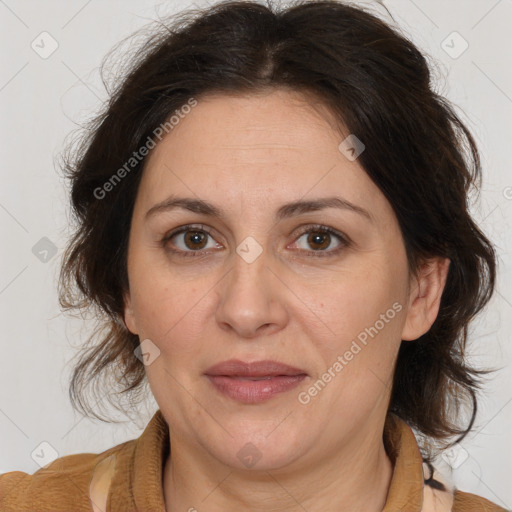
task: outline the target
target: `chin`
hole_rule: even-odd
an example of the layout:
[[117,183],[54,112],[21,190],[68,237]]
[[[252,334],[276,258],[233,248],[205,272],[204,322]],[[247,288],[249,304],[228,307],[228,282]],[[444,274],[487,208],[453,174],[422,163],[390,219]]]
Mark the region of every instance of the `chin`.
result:
[[285,429],[278,433],[279,428],[283,427],[282,423],[279,427],[272,427],[250,432],[245,429],[243,433],[231,436],[226,435],[225,451],[218,453],[219,443],[212,452],[215,457],[227,465],[241,470],[260,471],[269,471],[281,469],[291,464],[301,456],[303,438],[299,443],[298,434]]

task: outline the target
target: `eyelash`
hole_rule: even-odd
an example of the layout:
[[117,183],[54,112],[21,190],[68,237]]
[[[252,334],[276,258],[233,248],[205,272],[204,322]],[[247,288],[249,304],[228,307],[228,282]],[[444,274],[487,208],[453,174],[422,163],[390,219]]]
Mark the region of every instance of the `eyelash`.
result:
[[[333,235],[339,239],[340,244],[336,249],[328,251],[324,250],[311,251],[305,250],[298,250],[302,252],[310,253],[310,257],[328,257],[335,256],[343,250],[350,246],[351,243],[348,237],[329,227],[321,225],[309,225],[302,229],[297,236],[296,241],[305,234],[312,232],[317,233]],[[174,236],[191,231],[203,232],[212,237],[210,230],[202,225],[185,225],[165,235],[163,239],[160,241],[161,245],[169,251],[184,257],[204,257],[204,250],[190,251],[177,250],[169,248],[169,242]]]

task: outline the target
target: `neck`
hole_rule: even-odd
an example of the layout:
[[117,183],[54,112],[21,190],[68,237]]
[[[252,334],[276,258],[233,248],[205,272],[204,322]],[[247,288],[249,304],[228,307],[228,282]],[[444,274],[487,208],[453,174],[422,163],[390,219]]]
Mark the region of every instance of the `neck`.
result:
[[228,512],[242,509],[254,511],[313,511],[336,510],[340,512],[381,512],[384,508],[393,470],[393,466],[384,448],[381,434],[370,431],[357,436],[330,457],[322,459],[322,463],[298,469],[290,467],[273,471],[241,471],[225,465],[218,461],[208,462],[192,450],[183,450],[183,440],[171,441],[173,456],[166,459],[163,480],[166,512],[191,511]]

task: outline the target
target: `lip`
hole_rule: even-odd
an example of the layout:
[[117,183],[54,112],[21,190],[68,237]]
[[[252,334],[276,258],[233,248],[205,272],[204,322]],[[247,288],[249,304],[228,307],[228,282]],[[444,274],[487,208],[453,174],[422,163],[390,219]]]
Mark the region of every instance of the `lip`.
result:
[[307,377],[307,373],[303,370],[275,361],[268,360],[252,362],[245,362],[238,360],[228,360],[215,365],[208,369],[205,374],[214,387],[220,392],[231,399],[244,403],[260,403],[268,400],[276,395],[290,390],[296,387]]
[[273,360],[266,360],[251,362],[246,362],[236,359],[232,359],[216,364],[205,371],[205,375],[212,376],[250,377],[286,376],[307,375],[304,370]]

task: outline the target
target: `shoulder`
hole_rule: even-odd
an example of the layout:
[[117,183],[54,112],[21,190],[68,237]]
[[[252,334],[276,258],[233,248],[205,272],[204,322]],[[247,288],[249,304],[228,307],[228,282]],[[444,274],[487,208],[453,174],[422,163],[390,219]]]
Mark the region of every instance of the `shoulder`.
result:
[[458,490],[456,490],[454,494],[454,502],[452,512],[510,512],[498,505],[480,496]]
[[36,510],[41,512],[61,510],[90,511],[91,507],[89,492],[92,483],[95,469],[101,466],[111,455],[124,456],[117,459],[129,461],[135,444],[135,440],[131,440],[111,448],[99,454],[89,453],[75,454],[61,457],[55,460],[31,474],[20,471],[16,471],[0,474],[0,511],[5,512]]

